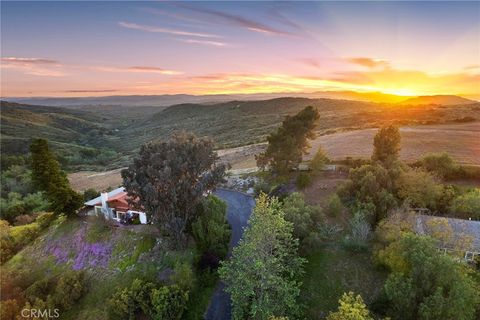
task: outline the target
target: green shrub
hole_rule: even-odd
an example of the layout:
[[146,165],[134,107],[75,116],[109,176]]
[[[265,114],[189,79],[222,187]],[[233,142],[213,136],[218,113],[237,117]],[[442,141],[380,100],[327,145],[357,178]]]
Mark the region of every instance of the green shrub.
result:
[[178,285],[164,286],[157,287],[154,283],[144,281],[136,278],[128,288],[119,288],[107,302],[107,308],[112,319],[126,319],[133,320],[146,315],[152,319],[163,319],[167,320],[174,319],[181,319],[188,300],[188,292],[180,288]]
[[24,215],[46,210],[49,206],[49,203],[41,192],[30,194],[23,196],[20,193],[10,192],[7,197],[0,199],[0,217],[3,219],[13,223],[17,216]]
[[286,197],[283,201],[283,209],[285,213],[285,219],[293,224],[293,235],[298,239],[302,240],[308,236],[310,232],[314,229],[315,224],[323,222],[324,218],[320,208],[315,206],[310,206],[305,203],[303,195],[300,193],[295,192]]
[[480,189],[476,188],[469,191],[457,197],[453,200],[450,208],[450,212],[454,214],[455,216],[467,219],[470,218],[477,220],[480,220]]
[[150,314],[152,306],[150,300],[150,295],[152,290],[155,286],[153,283],[144,281],[139,279],[134,279],[130,286],[126,288],[120,288],[115,291],[111,298],[107,300],[107,308],[111,318],[114,319],[127,319],[131,320],[136,319],[138,314],[143,312],[146,315]]
[[184,291],[180,287],[176,285],[170,286],[164,286],[157,289],[153,289],[151,293],[152,313],[152,318],[158,320],[172,320],[181,319],[186,307],[188,300],[188,292]]
[[201,253],[211,252],[221,258],[225,257],[228,251],[228,247],[231,235],[230,227],[226,219],[226,203],[217,197],[212,195],[205,199],[204,199],[197,209],[197,219],[192,224],[192,234],[196,242],[196,246]]
[[327,198],[324,208],[324,210],[327,215],[331,217],[337,217],[343,212],[344,208],[343,204],[339,196],[335,193],[334,193]]
[[56,306],[64,310],[70,309],[77,300],[81,298],[85,291],[84,282],[85,274],[81,271],[75,271],[69,270],[62,273],[57,282],[53,296],[53,300]]
[[322,148],[320,147],[316,153],[315,154],[310,163],[310,169],[315,173],[316,173],[320,172],[329,161],[329,160],[326,154]]
[[100,192],[92,188],[89,188],[83,192],[83,200],[86,201],[93,199],[99,196],[100,196]]
[[459,166],[455,164],[453,159],[449,155],[448,153],[445,152],[441,153],[430,153],[423,157],[420,161],[421,164],[424,169],[437,175],[442,178],[455,178],[458,174],[459,170]]
[[29,224],[17,226],[10,226],[6,220],[0,220],[0,241],[1,263],[3,263],[8,260],[17,252],[30,242],[37,238],[42,230],[49,226],[53,219],[53,213],[41,213],[37,218],[35,222]]
[[302,172],[303,173],[299,173],[296,180],[296,184],[299,189],[302,190],[309,186],[311,183],[311,178],[309,174]]
[[185,262],[182,263],[178,262],[175,265],[174,269],[174,273],[171,277],[171,280],[182,289],[187,290],[189,290],[194,286],[195,282],[195,275],[190,264]]
[[421,169],[416,168],[405,171],[401,174],[397,181],[398,195],[400,199],[407,201],[412,207],[427,208],[435,211],[437,207],[437,201],[442,197],[442,185],[438,184],[434,176],[430,173]]

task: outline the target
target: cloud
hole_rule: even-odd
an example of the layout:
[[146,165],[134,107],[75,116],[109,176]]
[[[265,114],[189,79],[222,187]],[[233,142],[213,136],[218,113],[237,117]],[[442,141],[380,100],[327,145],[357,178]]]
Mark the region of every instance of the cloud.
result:
[[127,67],[107,66],[87,66],[83,67],[94,71],[107,72],[140,73],[154,73],[164,75],[176,75],[183,74],[183,72],[165,69],[159,67],[149,66],[131,66]]
[[181,30],[164,28],[151,26],[141,25],[135,23],[121,22],[117,23],[122,27],[130,29],[138,30],[146,32],[158,33],[162,33],[183,36],[189,36],[205,38],[220,38],[220,36],[213,34],[192,32]]
[[26,65],[39,64],[59,64],[59,62],[55,60],[51,59],[41,58],[33,58],[13,57],[2,57],[1,60],[3,63],[14,64]]
[[388,61],[382,59],[378,59],[365,57],[353,57],[355,58],[350,58],[344,59],[347,61],[353,64],[354,64],[369,68],[384,67],[388,67],[389,65]]
[[[147,66],[134,66],[126,68],[127,71],[136,72],[153,73],[157,73],[165,75],[173,75],[182,74],[182,72],[170,70],[163,69],[163,68]],[[124,70],[121,67],[120,70]]]
[[187,39],[180,39],[178,40],[185,43],[196,44],[207,45],[211,46],[220,47],[226,47],[230,45],[228,44],[223,42],[206,40]]
[[44,58],[38,58],[16,57],[1,57],[1,68],[12,69],[22,72],[29,75],[42,76],[60,77],[66,75],[59,68],[63,67],[57,60]]
[[[291,36],[294,35],[293,33],[268,26],[264,24],[241,16],[237,15],[214,10],[188,5],[182,4],[184,5],[176,4],[184,8],[196,12],[207,15],[213,18],[219,19],[222,23],[226,23],[231,25],[236,26],[255,32],[271,35]],[[209,22],[216,22],[210,19]]]

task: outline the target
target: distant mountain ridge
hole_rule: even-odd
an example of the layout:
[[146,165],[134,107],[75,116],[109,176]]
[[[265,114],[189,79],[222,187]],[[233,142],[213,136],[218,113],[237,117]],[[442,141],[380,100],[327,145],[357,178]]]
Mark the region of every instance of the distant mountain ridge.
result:
[[401,104],[409,105],[427,105],[431,104],[446,105],[450,105],[471,104],[479,102],[469,99],[454,95],[432,95],[430,96],[421,96],[410,98],[401,102]]
[[402,96],[377,92],[333,91],[316,91],[318,92],[307,93],[297,92],[241,94],[225,94],[203,95],[177,94],[155,95],[124,95],[97,97],[34,97],[6,98],[5,100],[17,103],[48,106],[72,107],[76,108],[88,106],[114,106],[143,107],[147,106],[152,107],[167,107],[173,105],[190,103],[201,104],[208,104],[223,103],[231,101],[241,101],[266,100],[280,98],[298,98],[319,99],[323,98],[328,99],[357,101],[379,103],[393,103],[417,105],[418,104],[440,104],[447,105],[475,103],[476,101],[464,98],[460,96],[452,95],[412,96]]

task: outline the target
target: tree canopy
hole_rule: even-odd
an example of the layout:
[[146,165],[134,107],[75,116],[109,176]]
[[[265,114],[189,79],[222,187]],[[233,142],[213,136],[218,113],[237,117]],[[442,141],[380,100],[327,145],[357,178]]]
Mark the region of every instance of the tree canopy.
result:
[[220,275],[226,286],[226,291],[231,294],[233,309],[233,319],[268,319],[272,316],[295,316],[298,311],[298,305],[296,301],[300,291],[300,283],[298,279],[303,272],[304,259],[298,256],[298,240],[292,237],[293,229],[292,223],[286,221],[279,201],[275,198],[269,199],[263,193],[257,200],[257,204],[250,220],[250,225],[246,230],[238,246],[234,248],[232,257],[223,264],[219,270]]
[[284,174],[296,167],[302,160],[302,155],[305,154],[309,147],[308,140],[315,137],[314,129],[319,116],[318,110],[310,106],[308,106],[294,116],[289,116],[283,121],[281,126],[267,137],[268,145],[267,150],[257,158],[257,165],[263,169],[269,164],[273,172]]
[[401,139],[400,132],[398,127],[393,125],[389,125],[391,126],[382,127],[377,133],[374,138],[374,151],[372,156],[372,160],[382,162],[380,163],[386,164],[390,163],[398,159],[399,154],[401,149]]
[[53,154],[49,149],[47,140],[43,139],[34,139],[30,145],[31,157],[32,183],[37,190],[46,192],[47,197],[51,205],[52,210],[56,213],[60,213],[73,214],[82,204],[83,197],[71,188],[65,172],[61,170],[60,165]]
[[218,163],[218,157],[214,149],[213,140],[206,138],[198,138],[192,133],[181,132],[173,134],[169,140],[146,143],[142,146],[138,156],[128,168],[122,171],[124,185],[130,197],[132,204],[143,208],[158,226],[175,240],[175,245],[185,244],[185,228],[195,219],[197,206],[205,194],[213,190],[218,183],[223,180],[227,165]]
[[[447,255],[441,255],[437,250],[432,239],[411,234],[406,234],[399,243],[397,254],[403,263],[396,263],[391,265],[393,271],[389,276],[385,285],[385,291],[390,301],[391,308],[390,313],[393,319],[417,319],[421,320],[434,319],[456,319],[465,320],[474,319],[476,307],[479,303],[479,294],[473,280],[466,272],[466,268]],[[397,270],[397,265],[402,267]]]
[[362,299],[360,295],[355,296],[352,291],[347,294],[345,292],[339,301],[338,311],[334,312],[331,312],[327,318],[327,320],[374,320]]

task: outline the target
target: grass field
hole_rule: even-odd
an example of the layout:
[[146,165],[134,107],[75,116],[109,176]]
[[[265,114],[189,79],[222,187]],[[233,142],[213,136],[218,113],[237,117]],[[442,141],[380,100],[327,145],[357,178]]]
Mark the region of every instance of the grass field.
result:
[[[401,158],[406,161],[416,161],[428,152],[447,152],[457,161],[462,164],[480,165],[480,122],[471,123],[416,126],[401,127],[402,143]],[[378,129],[365,129],[337,133],[321,136],[311,142],[312,148],[306,159],[310,158],[321,145],[332,160],[343,160],[347,157],[360,158],[370,158],[373,150],[373,137]],[[69,179],[74,189],[81,191],[90,188],[101,190],[111,187],[115,187],[121,184],[120,169],[102,172],[82,171],[70,174]],[[218,153],[222,161],[228,161],[234,170],[252,168],[256,166],[254,155],[263,151],[266,145],[262,143],[248,146],[219,150]]]
[[[402,149],[400,155],[401,159],[407,161],[414,161],[422,157],[424,154],[432,152],[448,152],[458,163],[467,164],[480,165],[480,122],[474,122],[472,123],[435,125],[415,126],[407,126],[401,128],[402,143]],[[349,157],[369,158],[373,150],[373,138],[378,129],[365,129],[320,136],[311,143],[312,147],[311,154],[315,153],[319,146],[322,146],[330,158],[334,160],[341,160]]]
[[332,244],[306,257],[308,259],[303,280],[303,285],[301,293],[300,302],[306,306],[306,315],[308,319],[322,319],[327,315],[329,311],[334,311],[338,306],[338,301],[344,292],[352,291],[356,294],[360,294],[366,303],[369,304],[373,302],[379,294],[387,275],[386,272],[378,270],[373,263],[370,252],[354,252],[348,251],[334,244]]

